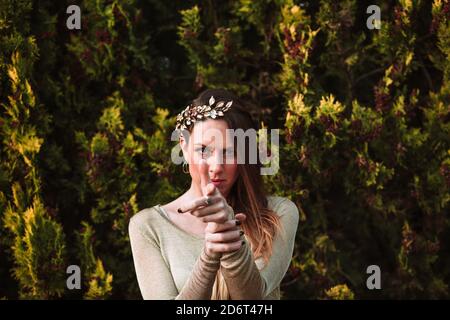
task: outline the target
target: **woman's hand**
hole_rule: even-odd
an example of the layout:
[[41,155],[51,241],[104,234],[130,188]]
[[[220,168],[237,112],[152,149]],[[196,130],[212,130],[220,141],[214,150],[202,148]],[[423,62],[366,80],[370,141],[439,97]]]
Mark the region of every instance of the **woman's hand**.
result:
[[205,250],[206,254],[212,257],[219,257],[222,253],[226,253],[235,251],[240,249],[243,244],[245,243],[242,238],[244,233],[239,227],[246,218],[245,214],[241,213],[235,215],[236,220],[228,220],[227,222],[223,223],[210,222],[205,229]]
[[216,187],[210,183],[210,180],[206,165],[203,162],[200,166],[200,171],[201,185],[203,196],[196,199],[185,205],[181,206],[178,210],[179,213],[183,213],[189,211],[204,222],[224,223],[234,218],[234,211],[232,207],[228,205],[227,201]]
[[207,223],[205,230],[205,251],[208,256],[219,258],[221,254],[235,251],[240,249],[244,242],[242,237],[244,233],[239,227],[246,218],[245,214],[241,213],[234,216],[234,211],[232,207],[228,205],[226,200],[221,193],[210,181],[206,163],[200,164],[200,177],[203,196],[196,199],[178,209],[179,213],[190,211],[195,216]]

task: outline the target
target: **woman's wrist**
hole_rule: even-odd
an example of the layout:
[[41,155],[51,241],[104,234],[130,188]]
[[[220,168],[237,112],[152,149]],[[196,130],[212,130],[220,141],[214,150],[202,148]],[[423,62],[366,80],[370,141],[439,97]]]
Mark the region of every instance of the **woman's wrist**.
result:
[[204,255],[209,259],[207,260],[214,261],[220,261],[221,256],[222,258],[222,253],[210,251],[207,247],[205,242],[204,250],[203,248]]

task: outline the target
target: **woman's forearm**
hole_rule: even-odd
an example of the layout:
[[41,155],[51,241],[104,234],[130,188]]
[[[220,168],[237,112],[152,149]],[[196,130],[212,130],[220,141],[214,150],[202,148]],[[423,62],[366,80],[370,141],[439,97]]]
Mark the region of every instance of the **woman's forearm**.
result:
[[234,252],[224,254],[220,260],[221,268],[221,272],[225,280],[230,295],[233,300],[257,300],[264,299],[265,283],[256,265],[249,245],[247,243],[238,250]]
[[197,260],[197,261],[188,280],[175,300],[209,300],[211,297],[212,290],[217,272],[220,266],[220,255],[207,255],[204,249]]

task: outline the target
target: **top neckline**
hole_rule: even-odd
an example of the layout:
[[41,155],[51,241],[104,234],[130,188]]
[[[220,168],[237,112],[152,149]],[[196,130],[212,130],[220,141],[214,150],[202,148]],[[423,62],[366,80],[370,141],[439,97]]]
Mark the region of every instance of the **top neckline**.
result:
[[[172,221],[169,217],[168,213],[162,208],[160,204],[158,204],[154,206],[157,210],[161,217],[167,222],[172,225],[175,229],[184,234],[196,240],[204,240],[204,236],[196,235],[198,234],[191,233],[181,228]],[[268,196],[267,199],[269,203],[273,200],[274,196]]]
[[181,228],[172,221],[169,217],[168,213],[162,208],[160,204],[158,204],[155,206],[158,210],[158,211],[162,217],[176,229],[181,232],[197,240],[204,240],[204,236],[198,235],[187,231]]

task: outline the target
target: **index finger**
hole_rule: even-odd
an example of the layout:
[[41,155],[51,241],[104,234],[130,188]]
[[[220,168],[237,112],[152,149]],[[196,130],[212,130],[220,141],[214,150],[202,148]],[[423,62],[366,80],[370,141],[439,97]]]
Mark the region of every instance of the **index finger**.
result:
[[206,232],[213,233],[221,232],[231,230],[238,230],[241,223],[237,223],[238,220],[229,220],[224,223],[209,222],[205,230]]
[[207,206],[206,201],[208,198],[210,202],[210,205],[214,204],[220,200],[220,198],[216,196],[203,196],[201,197],[193,200],[186,204],[181,205],[179,209],[178,210],[179,213],[187,212],[188,211],[192,211],[200,207],[205,207]]

